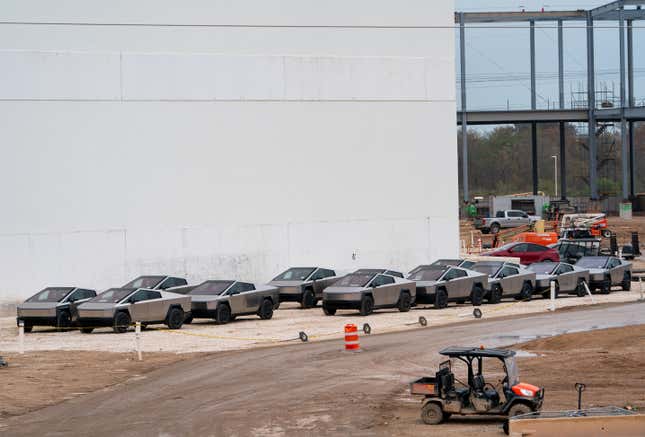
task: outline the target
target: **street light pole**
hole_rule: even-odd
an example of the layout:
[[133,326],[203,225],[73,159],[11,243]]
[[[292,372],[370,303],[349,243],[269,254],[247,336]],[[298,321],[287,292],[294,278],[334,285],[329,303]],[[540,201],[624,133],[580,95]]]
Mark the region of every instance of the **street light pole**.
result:
[[558,195],[558,156],[556,155],[551,155],[554,160],[554,174],[555,178],[554,179],[555,196],[557,199]]

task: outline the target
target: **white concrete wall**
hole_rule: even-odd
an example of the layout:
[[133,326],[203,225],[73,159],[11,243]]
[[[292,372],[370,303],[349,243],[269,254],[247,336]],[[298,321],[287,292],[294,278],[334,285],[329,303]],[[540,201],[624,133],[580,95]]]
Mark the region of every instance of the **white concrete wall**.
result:
[[17,0],[5,2],[0,10],[0,23],[0,126],[2,155],[0,177],[0,299],[24,296],[48,284],[74,284],[102,289],[143,273],[183,274],[192,282],[214,277],[236,277],[263,282],[290,265],[327,265],[343,271],[362,266],[389,266],[405,270],[439,256],[458,255],[457,188],[452,2],[366,0],[344,1],[284,0],[189,1],[178,8],[169,0],[122,2],[75,1]]

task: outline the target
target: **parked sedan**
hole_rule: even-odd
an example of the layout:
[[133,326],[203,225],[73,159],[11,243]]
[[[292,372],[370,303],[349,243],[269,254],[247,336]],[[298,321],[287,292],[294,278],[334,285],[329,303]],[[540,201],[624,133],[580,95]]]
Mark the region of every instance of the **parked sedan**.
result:
[[256,286],[251,283],[229,280],[209,280],[198,285],[186,294],[192,298],[191,311],[191,318],[185,321],[189,324],[193,318],[212,318],[219,324],[226,324],[239,316],[256,314],[262,319],[267,320],[272,318],[274,309],[279,307],[279,292],[276,287],[268,286]]
[[18,326],[22,321],[25,333],[31,332],[34,326],[53,326],[59,329],[69,328],[76,320],[76,306],[96,296],[96,292],[93,290],[74,287],[47,287],[17,306],[17,320]]
[[385,308],[397,308],[402,312],[408,312],[415,300],[416,294],[415,283],[409,280],[382,273],[380,269],[363,269],[345,276],[325,289],[323,293],[323,310],[326,315],[334,315],[338,309],[359,309],[361,317],[371,314],[374,309]]
[[142,322],[143,327],[152,324],[165,324],[171,329],[180,329],[188,314],[191,310],[191,297],[163,291],[140,288],[113,288],[78,306],[78,322],[83,333],[91,333],[96,327],[112,327],[115,332],[122,333],[127,331],[132,322]]
[[485,293],[485,289],[488,285],[488,276],[482,273],[450,265],[439,266],[426,266],[409,275],[408,279],[416,282],[417,302],[434,304],[435,308],[445,308],[452,301],[460,303],[470,300],[475,307],[481,305]]
[[488,275],[488,286],[486,290],[485,297],[489,303],[499,303],[503,297],[513,297],[518,300],[529,300],[533,292],[536,279],[536,273],[527,269],[521,265],[513,263],[501,261],[482,261],[474,264],[471,269]]
[[622,290],[629,291],[631,288],[631,271],[632,265],[631,263],[612,256],[587,256],[580,258],[576,264],[578,267],[589,270],[590,275],[589,284],[592,291],[599,290],[604,294],[610,294],[612,285],[620,285]]
[[483,254],[484,256],[505,257],[515,257],[520,259],[520,263],[526,265],[539,262],[556,262],[560,261],[560,257],[558,251],[552,248],[532,243],[518,242],[513,242],[500,247],[489,252]]
[[143,288],[155,290],[165,290],[173,287],[186,286],[187,284],[186,279],[182,278],[164,275],[148,275],[146,276],[140,276],[122,286],[121,288]]
[[551,280],[555,282],[556,299],[561,292],[575,294],[580,297],[586,295],[585,283],[589,283],[589,271],[585,269],[566,263],[560,262],[556,263],[548,262],[543,263],[535,263],[528,267],[528,268],[536,273],[536,283],[535,292],[541,293],[542,297],[546,298],[550,298],[550,288]]
[[420,265],[418,266],[408,273],[409,276],[419,271],[430,267],[439,266],[452,266],[461,267],[465,269],[469,269],[477,262],[463,259],[439,259],[428,265]]
[[315,307],[321,298],[322,300],[323,290],[335,282],[338,278],[333,270],[325,268],[315,267],[299,267],[297,268],[291,268],[277,276],[272,281],[267,284],[278,288],[280,302],[290,301],[293,302],[299,302],[302,308],[308,308]]

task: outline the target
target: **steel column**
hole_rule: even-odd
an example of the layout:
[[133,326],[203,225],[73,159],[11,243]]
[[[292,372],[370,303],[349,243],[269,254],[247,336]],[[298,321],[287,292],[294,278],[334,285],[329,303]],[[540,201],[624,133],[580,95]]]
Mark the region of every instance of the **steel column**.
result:
[[630,121],[629,124],[629,150],[630,158],[629,162],[630,172],[630,199],[635,200],[635,160],[634,137],[634,122]]
[[538,194],[538,176],[539,178],[538,169],[538,161],[537,138],[537,123],[532,121],[531,126],[531,141],[532,163],[532,174],[533,192],[534,196]]
[[535,58],[536,60],[535,38],[535,22],[531,20],[530,25],[530,78],[531,86],[530,84],[531,92],[531,109],[535,110],[537,105],[536,96],[536,65]]
[[634,90],[634,67],[633,44],[633,20],[627,20],[627,49],[628,81],[628,107],[635,107]]
[[[531,20],[530,25],[530,66],[531,98],[531,109],[535,111],[537,106],[536,79],[536,59],[535,36],[535,22]],[[534,122],[531,123],[531,141],[532,163],[532,176],[533,194],[538,195],[538,176],[539,178],[538,169],[537,133],[537,124]]]
[[558,77],[559,85],[559,109],[565,109],[564,94],[564,60],[563,37],[563,21],[559,19],[558,24],[558,71],[559,79]]
[[589,118],[588,125],[589,170],[590,196],[594,200],[598,199],[597,180],[597,155],[595,107],[595,71],[594,48],[594,33],[593,29],[594,21],[591,12],[587,11],[587,73],[588,103]]
[[[563,24],[563,20],[558,20],[558,65],[559,87],[559,107],[561,110],[565,108],[564,93],[564,73]],[[564,200],[567,198],[566,148],[565,124],[562,120],[559,124],[560,144],[560,183],[561,199]]]
[[561,199],[565,200],[567,197],[566,156],[566,126],[564,122],[559,122],[560,138],[560,183]]
[[625,21],[622,15],[624,8],[620,6],[619,13],[619,48],[620,52],[619,57],[620,61],[620,94],[621,116],[621,157],[622,179],[622,188],[623,200],[629,199],[629,154],[627,130],[627,123],[625,118],[626,96],[626,85],[625,74],[626,70],[625,63]]
[[462,174],[463,196],[464,202],[468,202],[470,197],[469,194],[468,148],[467,125],[467,106],[466,83],[466,58],[465,35],[465,26],[464,15],[463,11],[460,15],[460,58],[461,80],[461,96],[462,118]]

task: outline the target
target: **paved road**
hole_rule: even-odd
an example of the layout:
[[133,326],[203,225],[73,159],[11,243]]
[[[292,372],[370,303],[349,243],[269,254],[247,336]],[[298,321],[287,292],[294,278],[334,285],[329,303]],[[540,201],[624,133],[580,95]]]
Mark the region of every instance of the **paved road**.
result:
[[536,315],[508,320],[481,320],[470,323],[361,338],[363,353],[344,353],[340,341],[323,342],[218,354],[172,365],[148,374],[144,379],[135,380],[6,421],[0,433],[13,436],[27,435],[50,436],[75,435],[109,436],[258,435],[364,435],[387,434],[382,427],[376,427],[382,405],[414,377],[428,373],[439,361],[437,350],[450,345],[499,346],[529,339],[537,335],[546,336],[562,333],[645,323],[645,308],[641,303],[621,306]]

